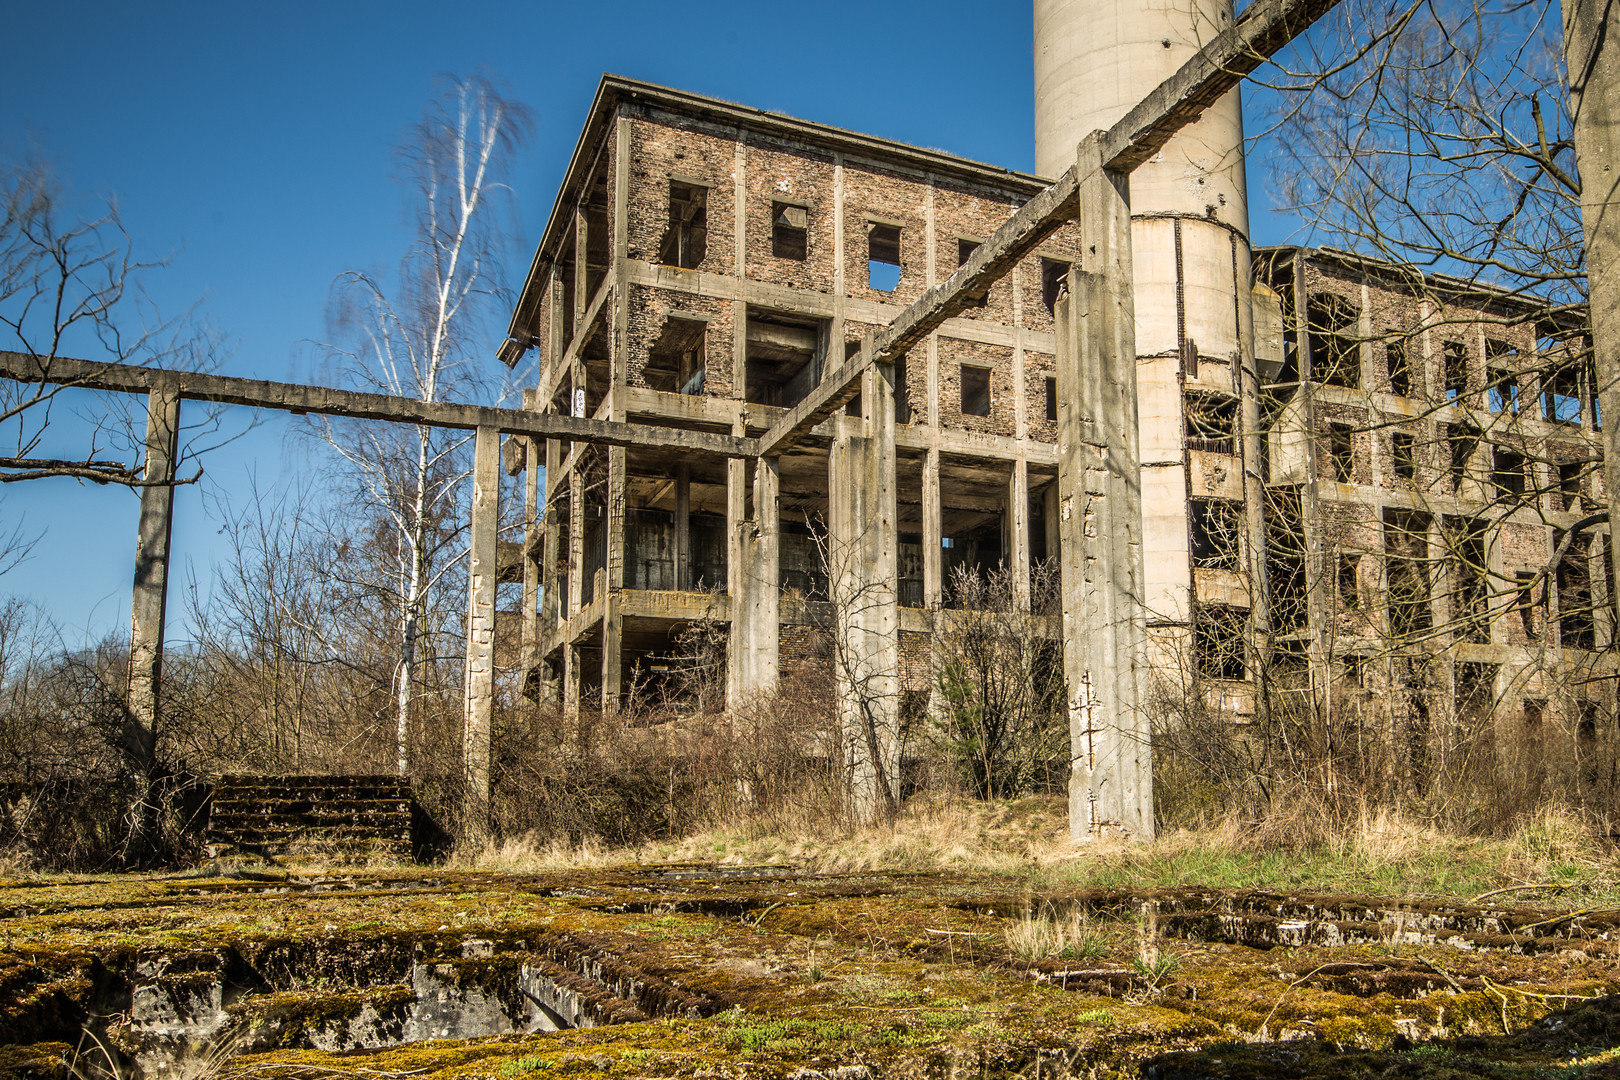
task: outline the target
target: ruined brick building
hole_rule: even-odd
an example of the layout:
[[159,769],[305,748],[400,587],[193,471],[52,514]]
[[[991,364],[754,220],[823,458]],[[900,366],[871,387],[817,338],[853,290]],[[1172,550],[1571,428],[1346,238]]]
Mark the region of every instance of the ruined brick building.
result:
[[[1220,194],[1190,213],[1152,214],[1153,187],[1134,180],[1137,342],[1147,604],[1154,665],[1166,681],[1242,720],[1254,715],[1262,683],[1332,708],[1366,710],[1415,771],[1431,767],[1465,725],[1567,726],[1576,757],[1613,735],[1603,563],[1607,526],[1565,533],[1604,501],[1591,379],[1531,304],[1330,251],[1248,248],[1246,214]],[[1047,181],[945,154],[622,78],[603,79],[512,318],[504,361],[538,349],[540,377],[530,407],[571,415],[744,435],[762,432],[907,304],[944,279]],[[824,521],[863,509],[841,504],[835,416],[785,456],[764,486],[736,460],[554,442],[543,444],[542,513],[526,548],[532,610],[524,627],[530,688],[573,709],[620,702],[632,671],[656,682],[683,629],[703,620],[730,626],[729,693],[767,690],[782,665],[806,657],[830,600]],[[955,568],[1007,567],[1029,606],[1032,582],[1057,554],[1058,389],[1054,309],[1079,254],[1077,232],[1064,227],[894,368],[897,561],[879,569],[897,598],[900,669],[891,688],[925,698],[931,686],[927,611],[948,603]],[[1241,151],[1225,179],[1241,202]],[[1037,609],[1031,632],[1055,633]]]

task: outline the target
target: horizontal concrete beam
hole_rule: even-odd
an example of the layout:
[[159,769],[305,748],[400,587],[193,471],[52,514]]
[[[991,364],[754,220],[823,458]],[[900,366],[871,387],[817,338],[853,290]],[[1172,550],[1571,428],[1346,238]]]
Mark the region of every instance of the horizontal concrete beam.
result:
[[104,391],[147,394],[157,384],[176,387],[180,398],[240,406],[470,430],[483,426],[497,428],[501,433],[644,449],[688,451],[730,457],[758,457],[758,440],[722,434],[578,418],[528,411],[446,402],[424,402],[408,398],[328,388],[56,357],[48,361],[25,354],[0,350],[0,377],[31,383],[46,383]]
[[[930,288],[884,329],[871,337],[857,354],[826,375],[818,387],[758,440],[761,454],[771,455],[783,453],[856,395],[863,372],[874,363],[894,362],[992,285],[1064,223],[1075,217],[1080,180],[1078,163],[1022,207],[943,282]],[[1128,172],[1158,153],[1175,133],[1195,122],[1204,111],[1340,0],[1257,0],[1234,26],[1221,34],[1103,135],[1101,156],[1107,170]]]

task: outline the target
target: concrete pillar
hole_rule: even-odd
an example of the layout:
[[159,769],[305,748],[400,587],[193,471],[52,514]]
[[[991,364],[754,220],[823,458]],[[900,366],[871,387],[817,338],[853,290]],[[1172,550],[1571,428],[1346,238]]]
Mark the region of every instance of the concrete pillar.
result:
[[1027,461],[1020,459],[1012,464],[1009,477],[1006,508],[1007,564],[1012,580],[1015,607],[1026,612],[1030,606],[1030,538],[1028,472]]
[[754,516],[740,527],[737,548],[740,565],[736,579],[738,591],[733,594],[733,613],[728,673],[728,695],[730,701],[741,704],[775,689],[779,672],[780,602],[780,560],[779,459],[762,457],[754,463]]
[[[1581,205],[1585,243],[1594,371],[1603,422],[1605,486],[1610,494],[1620,492],[1620,57],[1613,42],[1620,33],[1620,13],[1613,4],[1594,0],[1562,0],[1564,46],[1577,163],[1582,186]],[[1611,595],[1620,595],[1620,544],[1611,544]]]
[[674,585],[676,590],[684,591],[692,589],[690,514],[690,464],[683,462],[676,467],[674,491],[675,504],[674,517]]
[[602,631],[602,686],[601,707],[604,714],[615,712],[621,707],[623,662],[622,650],[623,620],[621,605],[624,582],[625,536],[625,507],[627,476],[627,450],[621,446],[607,449],[608,458],[607,505],[604,533],[606,595],[604,599]]
[[940,478],[940,456],[937,447],[930,447],[927,451],[922,471],[921,499],[924,606],[931,609],[943,604],[943,585],[942,520]]
[[[1260,405],[1260,385],[1256,357],[1253,305],[1240,299],[1237,305],[1238,323],[1238,352],[1234,355],[1240,398],[1244,504],[1250,595],[1251,661],[1258,671],[1269,666],[1271,633],[1268,572],[1266,559],[1265,478],[1263,474],[1265,432]],[[1253,295],[1252,267],[1247,244],[1233,244],[1234,277],[1242,296]]]
[[[727,652],[727,682],[728,708],[739,704],[744,696],[743,683],[744,654],[748,647],[746,612],[749,594],[749,575],[744,542],[746,531],[752,527],[747,514],[747,462],[742,459],[727,459],[726,535],[727,539],[727,587],[731,608],[731,621]],[[734,426],[734,433],[747,430],[740,414]]]
[[495,427],[479,427],[476,432],[469,550],[469,597],[466,628],[464,758],[463,842],[479,843],[488,835],[489,824],[490,745],[494,697],[494,664],[497,569],[497,532],[499,523],[500,433]]
[[[585,444],[575,443],[576,452],[572,457],[574,464],[568,475],[570,503],[569,556],[569,595],[563,622],[564,628],[583,609],[585,552],[584,544],[585,524],[585,496],[578,456],[587,449]],[[571,639],[564,644],[563,699],[566,714],[577,717],[581,706],[582,674],[578,649]]]
[[1104,172],[1097,143],[1089,138],[1080,149],[1082,265],[1071,271],[1069,295],[1058,307],[1059,446],[1059,505],[1065,662],[1073,758],[1070,792],[1070,832],[1078,843],[1109,835],[1150,840],[1154,831],[1150,726],[1144,710],[1146,621],[1132,274],[1129,178]]
[[[558,566],[561,555],[561,525],[554,501],[561,484],[561,443],[551,438],[545,442],[545,496],[542,508],[541,607],[540,623],[542,634],[550,633],[558,627],[565,600],[558,573]],[[561,694],[557,680],[560,673],[560,665],[555,666],[548,660],[542,659],[540,702],[559,705]]]
[[122,748],[135,767],[137,790],[125,852],[126,863],[137,864],[149,857],[158,826],[158,807],[150,791],[161,703],[161,676],[173,510],[174,481],[178,448],[180,401],[176,388],[166,385],[150,391],[140,507],[138,522],[133,589],[129,680],[127,695],[129,719],[122,733]]
[[837,701],[842,756],[847,773],[851,815],[859,823],[889,818],[899,806],[899,653],[896,579],[898,567],[897,496],[892,364],[881,364],[866,372],[861,389],[865,419],[834,416],[835,431],[829,461],[829,577],[833,603]]
[[540,469],[538,440],[524,437],[522,444],[524,451],[524,502],[522,559],[523,573],[523,589],[521,607],[521,652],[520,668],[524,695],[538,701],[540,694],[541,674],[538,669],[538,648],[540,637],[539,601],[540,581],[540,561],[543,545],[539,516],[539,479]]

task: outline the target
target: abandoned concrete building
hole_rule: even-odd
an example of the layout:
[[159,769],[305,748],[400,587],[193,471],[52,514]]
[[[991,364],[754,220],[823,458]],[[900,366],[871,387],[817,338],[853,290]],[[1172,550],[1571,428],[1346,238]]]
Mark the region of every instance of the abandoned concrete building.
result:
[[[1145,585],[1151,671],[1240,719],[1253,714],[1262,684],[1377,715],[1418,770],[1465,724],[1519,725],[1533,733],[1557,718],[1578,738],[1569,753],[1614,736],[1606,579],[1607,526],[1581,520],[1605,505],[1593,381],[1564,332],[1527,301],[1331,250],[1248,247],[1240,120],[1219,105],[1197,127],[1216,160],[1195,182],[1136,172],[1131,196]],[[1048,181],[945,154],[622,78],[603,78],[511,322],[505,362],[539,349],[539,383],[529,407],[570,416],[742,435],[764,433],[879,329],[952,272]],[[838,590],[827,569],[839,518],[877,512],[849,475],[863,463],[839,452],[839,414],[753,477],[737,459],[543,441],[528,464],[545,478],[526,551],[525,676],[529,691],[572,708],[617,706],[634,676],[656,684],[684,629],[702,621],[729,626],[728,694],[765,692],[785,666],[811,656]],[[1054,312],[1080,256],[1078,228],[1064,226],[895,365],[892,397],[897,559],[855,553],[845,562],[892,595],[897,626],[886,691],[923,705],[932,685],[928,611],[951,605],[955,572],[1005,567],[1036,634],[1059,635],[1039,584],[1059,555],[1058,437],[1062,394]],[[1037,167],[1057,175],[1074,154],[1061,132],[1039,147]],[[866,392],[843,409],[851,418],[885,407]]]

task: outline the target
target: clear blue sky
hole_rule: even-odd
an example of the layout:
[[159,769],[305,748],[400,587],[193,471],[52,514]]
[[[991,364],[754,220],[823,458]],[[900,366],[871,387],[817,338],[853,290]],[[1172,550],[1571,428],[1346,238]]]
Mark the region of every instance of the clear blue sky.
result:
[[[523,273],[599,78],[606,70],[1025,170],[1033,165],[1031,10],[1028,0],[997,3],[827,0],[811,7],[715,0],[701,3],[416,2],[88,3],[65,1],[8,7],[6,87],[0,94],[0,154],[39,153],[53,161],[64,183],[79,196],[115,195],[140,251],[174,260],[148,280],[155,298],[169,312],[200,301],[203,314],[230,339],[227,373],[274,379],[307,379],[316,372],[310,342],[324,339],[327,289],[342,270],[391,268],[410,240],[402,193],[392,179],[392,151],[433,91],[435,75],[486,69],[535,112],[537,127],[513,177],[524,231],[512,275]],[[45,602],[75,641],[127,624],[136,498],[126,492],[42,480],[0,490],[0,523],[44,536],[32,558],[0,580],[0,590]],[[242,494],[249,469],[265,481],[309,472],[274,418],[206,463],[211,482]],[[177,503],[176,558],[205,580],[219,541],[198,489],[182,489]],[[1281,242],[1293,224],[1263,213],[1264,165],[1250,159],[1256,242]]]

